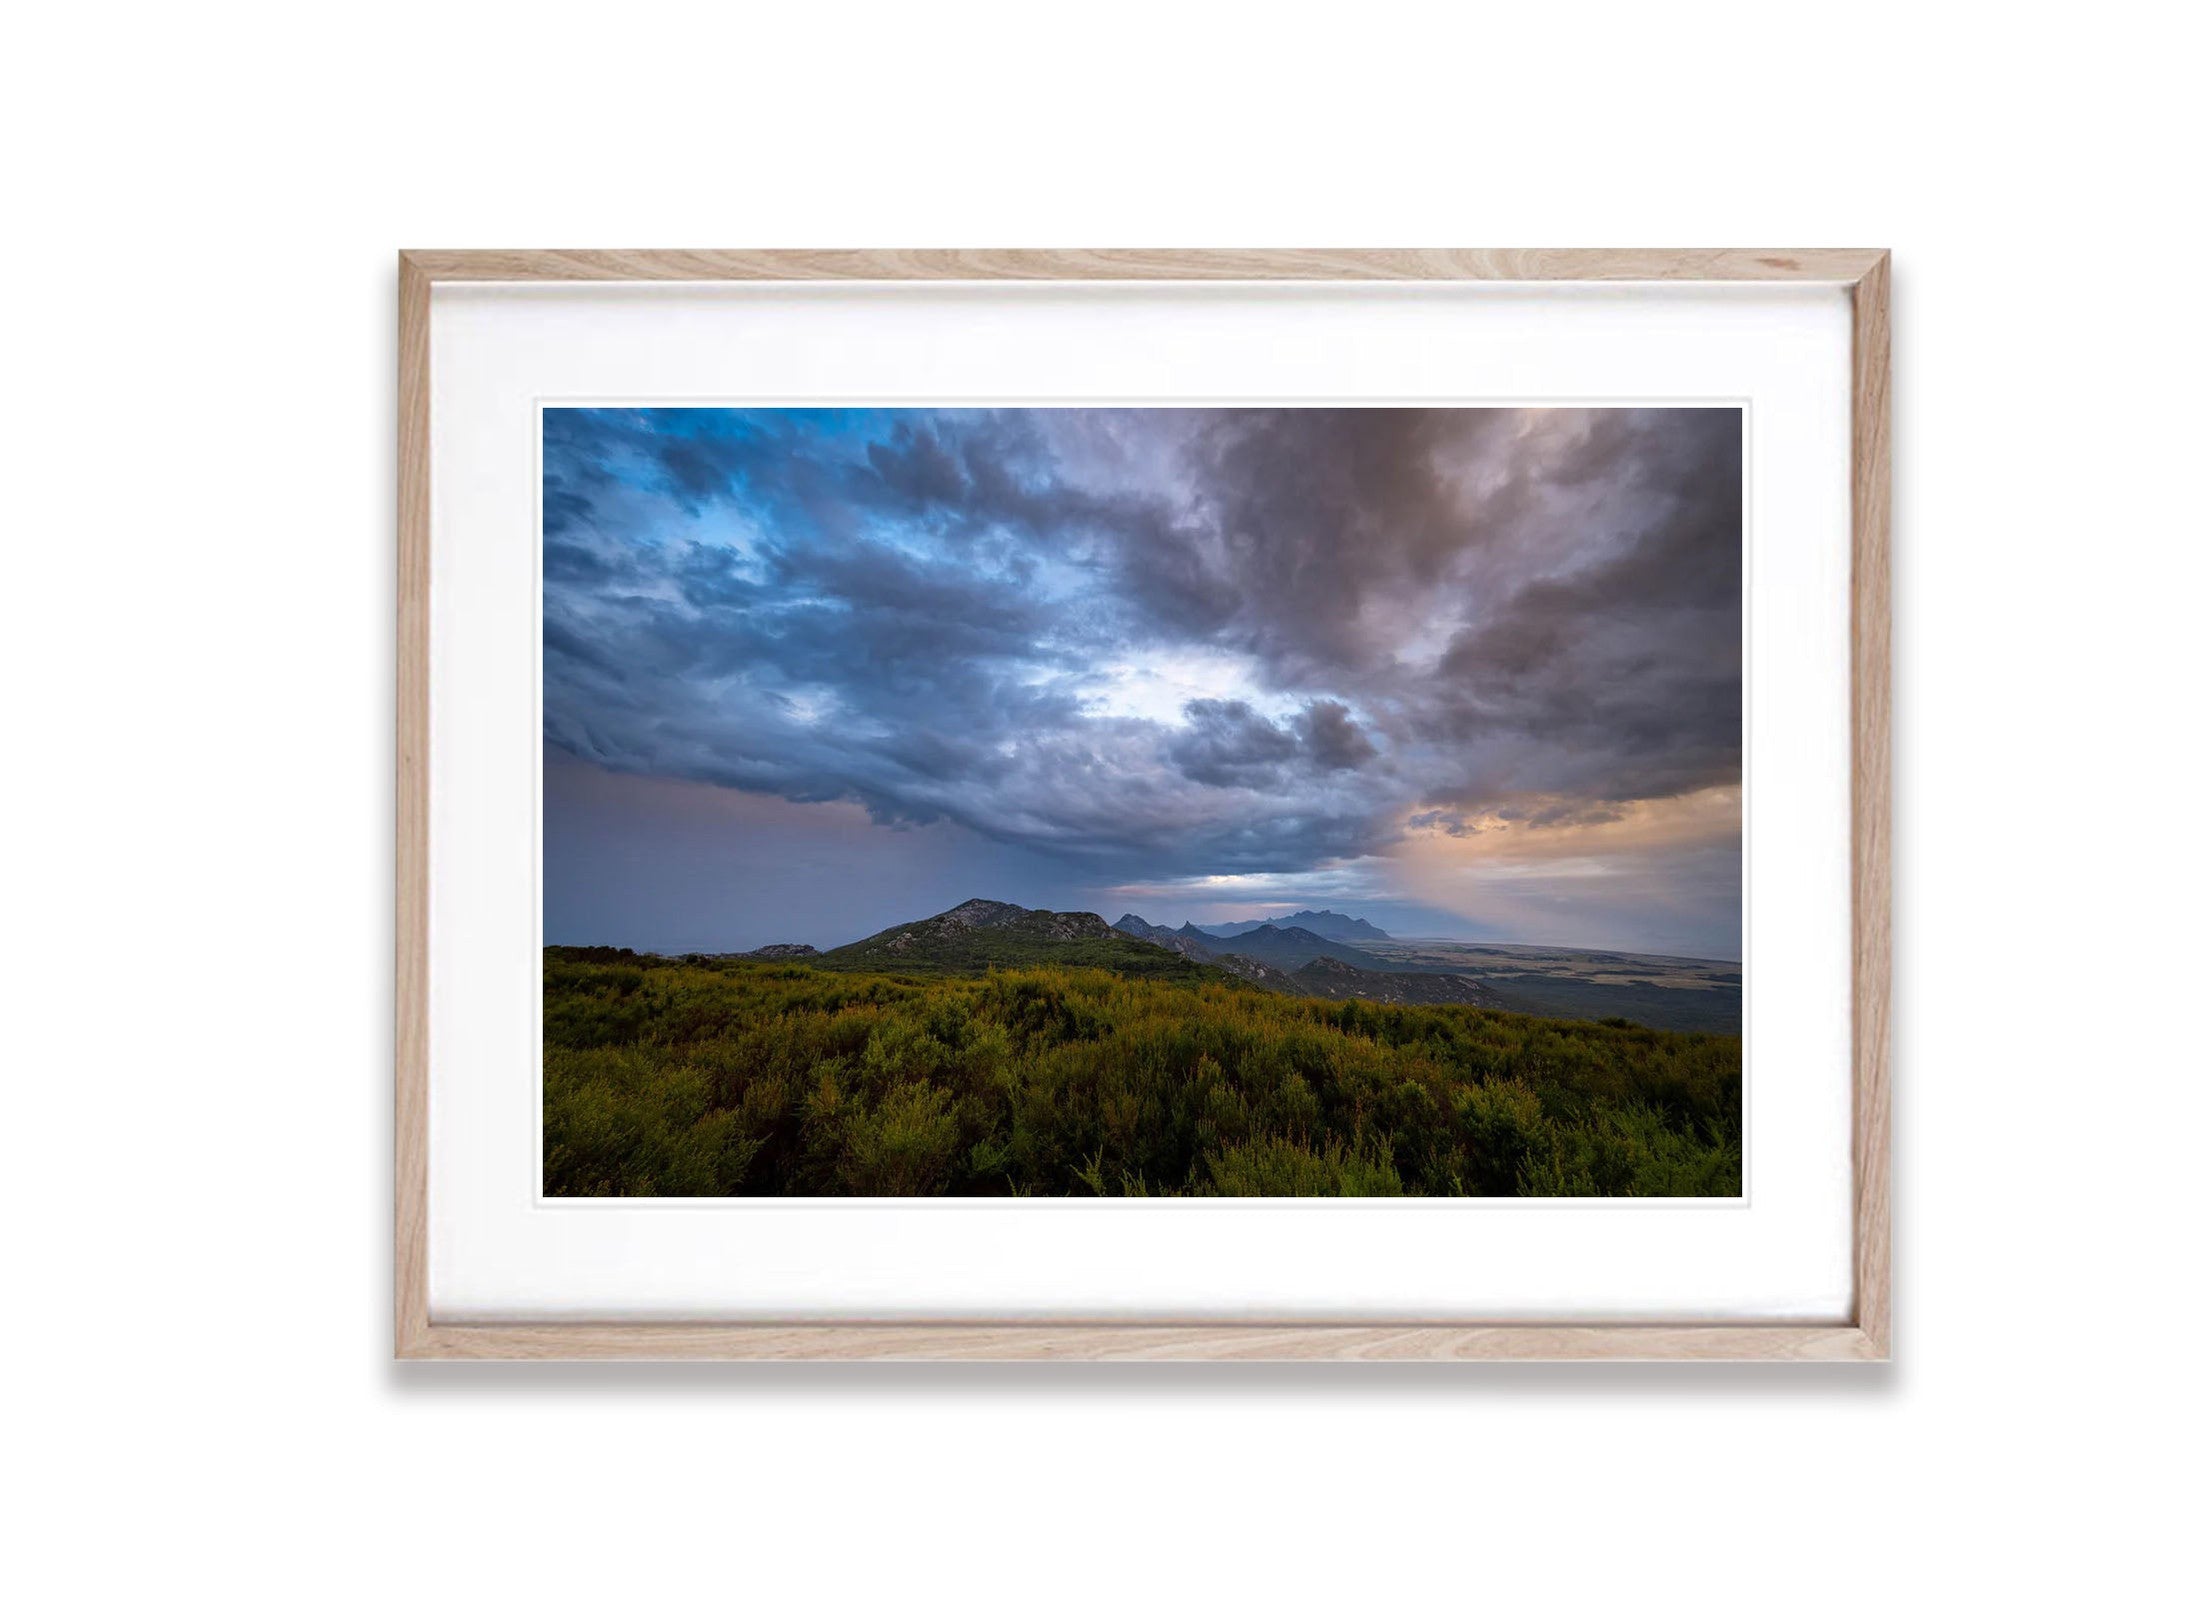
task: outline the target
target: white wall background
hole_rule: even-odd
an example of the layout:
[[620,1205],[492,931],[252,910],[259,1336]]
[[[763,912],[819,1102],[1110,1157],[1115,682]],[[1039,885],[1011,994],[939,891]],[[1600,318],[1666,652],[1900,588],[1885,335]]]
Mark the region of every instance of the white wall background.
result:
[[[2193,359],[2187,82],[2166,9],[2103,3],[2051,14],[1913,6],[1075,7],[624,5],[36,8],[9,27],[5,441],[6,888],[9,1457],[21,1473],[6,1563],[43,1569],[22,1592],[474,1592],[1189,1591],[1599,1587],[1626,1591],[2137,1587],[2189,1512],[2193,876],[2190,819]],[[1897,252],[1899,694],[1898,1363],[1889,1370],[395,1370],[386,1357],[394,249],[413,244],[1890,244]]]

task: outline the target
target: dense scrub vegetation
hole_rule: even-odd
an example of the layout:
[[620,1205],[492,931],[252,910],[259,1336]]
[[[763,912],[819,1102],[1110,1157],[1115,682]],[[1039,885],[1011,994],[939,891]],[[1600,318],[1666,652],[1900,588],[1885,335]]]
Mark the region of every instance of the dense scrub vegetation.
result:
[[800,964],[656,959],[623,951],[554,949],[545,952],[545,1193],[558,1196],[843,1195],[1734,1195],[1740,1192],[1740,1040],[1654,1032],[1626,1022],[1563,1022],[1455,1007],[1310,1000],[1217,981],[1192,986],[1061,966],[966,975],[831,972]]

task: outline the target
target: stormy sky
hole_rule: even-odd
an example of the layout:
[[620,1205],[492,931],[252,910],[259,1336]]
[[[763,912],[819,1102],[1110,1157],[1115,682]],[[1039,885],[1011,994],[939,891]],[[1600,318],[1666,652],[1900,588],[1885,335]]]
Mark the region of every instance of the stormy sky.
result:
[[1741,421],[1738,409],[1158,409],[874,410],[553,408],[543,412],[545,938],[673,951],[847,941],[976,896],[1177,924],[1335,908],[1403,933],[1737,957],[1741,922]]

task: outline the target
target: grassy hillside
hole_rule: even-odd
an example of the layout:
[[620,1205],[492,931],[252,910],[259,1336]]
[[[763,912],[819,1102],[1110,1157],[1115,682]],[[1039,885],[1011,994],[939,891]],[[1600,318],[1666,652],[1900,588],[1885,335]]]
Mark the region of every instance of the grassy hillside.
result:
[[1133,976],[1192,982],[1214,980],[1214,973],[1167,949],[1132,938],[1055,939],[1010,927],[986,927],[963,930],[950,945],[942,941],[918,941],[897,950],[891,940],[899,929],[832,951],[806,964],[833,971],[981,974],[989,970],[1042,965],[1106,970]]
[[1116,931],[1093,913],[1033,910],[999,901],[971,899],[940,915],[894,926],[870,937],[803,960],[803,964],[839,971],[977,975],[993,969],[1045,966],[1097,968],[1143,978],[1183,982],[1213,981],[1215,976],[1174,951]]
[[554,949],[545,952],[545,1192],[554,1195],[1737,1195],[1740,1181],[1740,1050],[1737,1038],[1655,1033],[1629,1024],[1556,1022],[1449,1006],[1413,1007],[1303,999],[1214,980],[1145,981],[1104,970],[1052,966],[975,975],[823,971],[813,964],[674,962],[619,951]]

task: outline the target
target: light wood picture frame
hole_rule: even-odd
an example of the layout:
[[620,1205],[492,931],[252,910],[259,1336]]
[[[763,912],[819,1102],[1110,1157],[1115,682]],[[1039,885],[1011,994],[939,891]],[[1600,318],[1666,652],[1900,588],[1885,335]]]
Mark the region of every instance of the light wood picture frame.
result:
[[[1884,1360],[1890,1355],[1889,1038],[1891,896],[1889,254],[1880,249],[1714,250],[1002,250],[959,251],[413,250],[399,255],[395,1174],[395,1354],[400,1358],[898,1360]],[[436,284],[775,281],[1333,282],[1432,281],[1796,283],[1842,287],[1852,306],[1851,420],[1850,729],[1853,1299],[1848,1316],[1826,1324],[1414,1322],[1340,1323],[965,1321],[556,1322],[456,1324],[431,1318],[429,1302],[429,902],[430,436],[430,294]]]

